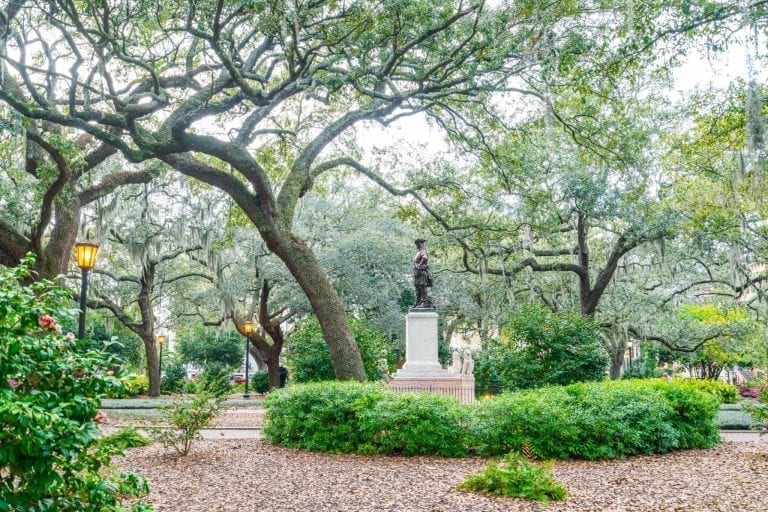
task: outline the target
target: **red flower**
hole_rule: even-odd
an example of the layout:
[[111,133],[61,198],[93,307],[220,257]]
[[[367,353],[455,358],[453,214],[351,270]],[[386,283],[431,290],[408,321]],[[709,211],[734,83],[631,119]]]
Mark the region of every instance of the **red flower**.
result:
[[107,419],[107,415],[102,411],[100,409],[93,419],[93,423],[94,422],[98,424],[101,423]]
[[43,315],[38,318],[38,322],[39,326],[45,329],[54,329],[56,325],[55,319],[49,315]]

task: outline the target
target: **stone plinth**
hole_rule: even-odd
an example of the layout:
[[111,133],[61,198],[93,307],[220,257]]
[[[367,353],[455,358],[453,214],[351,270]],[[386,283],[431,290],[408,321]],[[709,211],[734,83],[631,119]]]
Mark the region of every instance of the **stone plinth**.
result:
[[438,360],[438,314],[433,310],[412,310],[406,317],[406,361],[403,367],[396,372],[389,384],[389,388],[395,391],[408,392],[429,392],[458,398],[464,403],[474,403],[475,381],[473,375],[465,375],[447,370],[442,368]]

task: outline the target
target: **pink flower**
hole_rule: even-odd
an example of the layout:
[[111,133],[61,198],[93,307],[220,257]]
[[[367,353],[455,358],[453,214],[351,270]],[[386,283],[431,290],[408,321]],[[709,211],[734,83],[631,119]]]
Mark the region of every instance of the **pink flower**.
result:
[[57,325],[55,320],[52,316],[48,315],[41,315],[38,319],[39,326],[45,329],[53,329]]
[[8,384],[11,389],[14,389],[19,386],[20,383],[18,381],[8,378],[10,379],[7,379]]
[[100,409],[93,419],[93,422],[99,424],[103,422],[107,419],[107,415],[102,411]]
[[71,341],[75,339],[75,335],[71,332],[68,332],[65,337],[66,337],[67,341]]

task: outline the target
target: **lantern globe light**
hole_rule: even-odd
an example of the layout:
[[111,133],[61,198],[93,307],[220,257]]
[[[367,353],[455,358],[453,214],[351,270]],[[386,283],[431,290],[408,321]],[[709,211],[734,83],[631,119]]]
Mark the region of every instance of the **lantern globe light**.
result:
[[167,340],[167,336],[165,335],[158,335],[157,338],[157,342],[160,346],[164,345]]
[[96,256],[98,252],[99,244],[87,238],[86,239],[75,244],[75,257],[77,266],[84,271],[90,271],[95,265]]
[[243,322],[243,331],[246,336],[248,336],[252,334],[254,325],[253,326],[253,321],[249,320]]

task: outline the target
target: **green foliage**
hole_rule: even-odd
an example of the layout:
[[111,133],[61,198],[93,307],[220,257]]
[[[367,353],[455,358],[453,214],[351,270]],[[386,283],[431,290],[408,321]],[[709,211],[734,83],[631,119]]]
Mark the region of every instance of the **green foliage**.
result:
[[133,427],[129,427],[125,428],[121,428],[118,432],[104,436],[98,439],[99,446],[112,446],[120,450],[125,450],[131,448],[142,447],[151,445],[153,443],[141,434]]
[[178,341],[177,350],[182,363],[191,363],[203,366],[213,363],[229,366],[235,366],[241,363],[243,359],[244,346],[242,337],[232,330],[214,329],[199,325],[182,330],[178,333]]
[[718,381],[706,379],[675,379],[675,382],[685,386],[689,386],[697,390],[711,395],[717,399],[720,403],[729,404],[733,404],[739,401],[740,397],[739,392],[737,387],[722,381]]
[[719,443],[719,434],[715,421],[718,405],[715,399],[690,387],[675,382],[630,380],[598,383],[585,383],[508,393],[482,403],[478,406],[476,423],[477,449],[481,454],[498,455],[511,451],[519,451],[527,441],[539,458],[580,458],[593,460],[618,458],[639,453],[662,453],[679,448],[710,447]]
[[490,462],[483,472],[477,475],[471,476],[456,487],[460,490],[477,491],[493,495],[514,497],[539,501],[547,504],[549,500],[562,501],[567,497],[567,489],[554,479],[551,462],[539,465],[528,461],[517,453],[510,453],[502,459],[500,463]]
[[266,371],[258,371],[253,374],[251,382],[254,391],[260,393],[266,393],[270,390],[269,381],[269,373]]
[[[124,326],[119,323],[112,328],[108,328],[102,316],[89,312],[87,328],[88,336],[88,346],[98,350],[102,350],[113,354],[117,356],[130,366],[135,369],[140,366],[144,352],[144,347],[141,338]],[[74,322],[72,328],[75,329]]]
[[626,379],[637,379],[658,378],[663,375],[663,371],[658,368],[655,360],[651,356],[646,358],[639,358],[632,361],[632,365],[623,373],[621,378]]
[[[292,380],[299,383],[329,380],[335,379],[330,357],[317,317],[312,316],[301,322],[288,338],[286,354],[286,362],[291,371]],[[372,328],[364,318],[349,318],[350,328],[360,350],[365,370],[369,380],[374,381],[380,380],[384,376],[376,363],[381,357],[384,351],[391,366],[393,357],[390,346],[384,334]]]
[[547,385],[563,385],[581,381],[600,380],[604,378],[609,359],[602,338],[600,327],[592,320],[586,319],[575,313],[554,313],[544,307],[532,304],[525,306],[512,316],[500,339],[487,341],[476,357],[475,370],[477,388],[482,389],[498,385],[507,390],[531,388]]
[[119,382],[122,382],[125,389],[125,393],[123,396],[109,397],[112,398],[129,398],[133,396],[146,394],[149,389],[149,378],[145,375],[141,375],[131,374],[121,378]]
[[762,434],[768,433],[768,384],[765,381],[752,384],[756,384],[760,391],[757,399],[759,403],[745,403],[743,407],[746,412],[751,415],[752,421],[752,427],[756,429],[760,429]]
[[168,363],[164,365],[163,372],[163,376],[161,382],[161,392],[178,393],[185,391],[186,377],[187,374],[185,365],[180,360],[172,357]]
[[358,414],[362,407],[357,402],[374,405],[386,391],[379,385],[350,382],[321,382],[302,385],[293,385],[271,393],[263,400],[266,411],[263,434],[271,443],[311,450],[339,453],[354,453],[369,440],[359,427]]
[[763,328],[759,323],[749,318],[748,314],[743,309],[721,307],[711,304],[684,305],[677,315],[684,328],[683,337],[690,337],[692,332],[707,340],[698,350],[691,353],[684,352],[679,354],[676,359],[688,369],[691,374],[699,378],[717,379],[723,368],[743,363],[747,353],[764,340]]
[[[87,349],[81,341],[57,333],[60,321],[73,315],[74,311],[66,307],[70,304],[70,292],[46,280],[25,284],[32,276],[30,269],[35,260],[29,256],[16,268],[0,267],[0,426],[0,493],[3,510],[44,512],[112,511],[127,510],[120,503],[124,496],[137,497],[149,491],[146,482],[134,474],[116,473],[110,469],[110,458],[122,452],[119,445],[99,442],[100,433],[95,420],[100,405],[99,397],[120,388],[120,382],[106,373],[118,361],[111,355]],[[138,502],[132,510],[147,510],[146,506]]]
[[173,448],[179,456],[184,456],[188,455],[194,441],[202,438],[200,433],[223,408],[224,396],[204,392],[200,392],[195,398],[189,401],[176,400],[161,408],[162,415],[169,428],[154,427],[150,430],[150,434],[155,441],[159,442],[166,448]]
[[484,455],[501,455],[527,447],[539,458],[613,459],[641,453],[664,453],[677,448],[712,447],[720,441],[715,419],[718,405],[714,398],[685,384],[635,380],[555,386],[504,394],[469,407],[459,405],[455,399],[429,394],[395,394],[378,385],[332,382],[297,385],[272,393],[265,399],[266,419],[264,434],[271,443],[312,450],[347,453],[427,454],[462,456],[475,452]]
[[357,453],[373,453],[415,455],[466,456],[468,443],[466,424],[468,417],[467,411],[456,399],[427,393],[405,393],[401,394],[385,393],[374,403],[363,401],[357,403],[356,420],[365,442],[356,449]]
[[202,393],[209,393],[218,396],[225,395],[232,391],[232,384],[230,378],[230,368],[220,363],[209,363],[205,368],[203,372],[199,375],[197,383],[197,390]]

